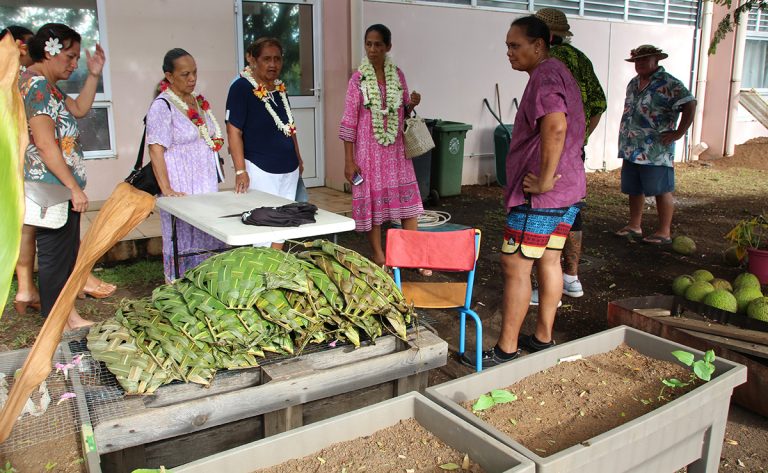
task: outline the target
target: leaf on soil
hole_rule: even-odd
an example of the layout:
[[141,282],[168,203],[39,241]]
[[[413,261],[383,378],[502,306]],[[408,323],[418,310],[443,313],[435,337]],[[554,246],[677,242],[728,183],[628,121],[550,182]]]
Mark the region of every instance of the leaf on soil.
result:
[[613,283],[609,285],[609,289],[612,289],[616,287],[616,285],[617,284]]
[[465,454],[465,455],[463,459],[461,468],[464,470],[469,470],[470,466],[470,460],[468,454]]
[[406,459],[407,457],[405,455],[399,454],[397,455],[399,459]]
[[746,468],[746,465],[739,459],[737,459],[737,464],[739,467]]
[[405,472],[408,473],[415,473],[415,469],[406,469]]
[[446,463],[438,466],[440,467],[438,468],[449,471],[457,470],[461,467],[460,466],[454,463]]
[[694,361],[694,355],[689,352],[681,350],[677,350],[670,353],[681,362],[687,366],[691,366]]
[[582,410],[580,410],[579,413],[579,415],[583,417],[584,415],[585,417],[585,412]]
[[494,399],[490,395],[484,394],[480,396],[472,407],[472,411],[482,411],[492,407],[495,403]]
[[546,450],[538,448],[535,449],[535,450],[542,453],[546,453]]
[[317,459],[321,464],[325,464],[326,462],[326,460],[325,459],[321,457],[317,457]]
[[500,404],[512,402],[518,399],[517,395],[513,393],[506,390],[500,390],[493,390],[490,394],[492,399],[496,404]]
[[518,422],[516,419],[512,418],[510,418],[509,421],[513,426],[515,426],[519,423]]
[[730,445],[739,445],[739,442],[731,439],[725,439],[725,442],[729,444]]

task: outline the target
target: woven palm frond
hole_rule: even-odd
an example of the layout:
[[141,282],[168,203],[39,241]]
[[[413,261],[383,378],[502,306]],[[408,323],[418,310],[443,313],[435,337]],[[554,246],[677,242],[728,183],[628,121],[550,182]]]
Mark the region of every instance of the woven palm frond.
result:
[[138,348],[135,338],[131,335],[130,330],[115,318],[111,318],[92,327],[87,337],[87,346],[95,360],[104,362],[126,392],[130,394],[151,394],[159,387],[175,379],[173,371],[165,370],[151,357]]

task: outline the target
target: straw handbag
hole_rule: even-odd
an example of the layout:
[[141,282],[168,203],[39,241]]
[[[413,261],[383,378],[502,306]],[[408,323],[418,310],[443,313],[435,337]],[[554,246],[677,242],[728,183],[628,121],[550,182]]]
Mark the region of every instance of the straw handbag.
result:
[[404,141],[406,158],[411,159],[422,155],[434,148],[435,146],[434,142],[427,126],[423,118],[419,117],[414,113],[414,116],[405,119],[404,137]]

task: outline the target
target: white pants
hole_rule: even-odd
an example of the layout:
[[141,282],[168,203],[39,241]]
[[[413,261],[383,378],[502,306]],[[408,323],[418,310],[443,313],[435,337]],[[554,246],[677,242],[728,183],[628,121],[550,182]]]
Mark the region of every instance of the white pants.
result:
[[[249,189],[253,189],[282,197],[292,201],[295,200],[298,181],[300,176],[298,168],[291,173],[277,174],[269,173],[264,171],[249,161],[245,160],[246,167],[249,177]],[[261,247],[270,246],[271,242],[253,244],[254,247]],[[283,241],[276,241],[273,243],[283,243]]]

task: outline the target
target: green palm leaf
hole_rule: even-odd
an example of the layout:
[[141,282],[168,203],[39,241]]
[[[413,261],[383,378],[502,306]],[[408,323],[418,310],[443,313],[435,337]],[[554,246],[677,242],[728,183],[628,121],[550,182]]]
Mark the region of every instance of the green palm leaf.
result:
[[0,307],[4,307],[7,300],[14,269],[18,257],[24,208],[22,167],[23,153],[27,144],[26,120],[18,86],[19,52],[11,34],[6,34],[0,44],[0,186],[3,190],[0,200],[0,214],[5,222],[0,227],[0,239],[3,243],[0,248]]

